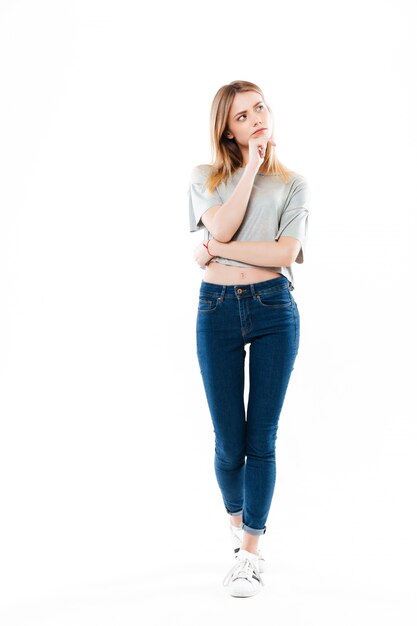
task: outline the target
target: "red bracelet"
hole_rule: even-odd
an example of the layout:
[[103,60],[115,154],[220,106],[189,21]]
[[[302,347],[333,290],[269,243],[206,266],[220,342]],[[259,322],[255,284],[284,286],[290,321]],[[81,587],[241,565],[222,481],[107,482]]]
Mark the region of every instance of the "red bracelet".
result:
[[209,252],[208,244],[209,240],[208,239],[207,244],[203,243],[203,245],[207,250],[207,251],[210,255],[210,256],[214,257],[216,255],[212,255],[210,251]]

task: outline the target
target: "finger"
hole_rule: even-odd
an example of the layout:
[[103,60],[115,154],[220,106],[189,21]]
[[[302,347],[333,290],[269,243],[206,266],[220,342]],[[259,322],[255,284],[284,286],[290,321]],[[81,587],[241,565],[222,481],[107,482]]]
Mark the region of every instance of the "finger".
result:
[[262,146],[261,145],[266,147],[267,144],[270,143],[275,146],[277,146],[276,145],[275,141],[271,138],[266,138],[260,137],[258,141],[259,141],[258,146]]

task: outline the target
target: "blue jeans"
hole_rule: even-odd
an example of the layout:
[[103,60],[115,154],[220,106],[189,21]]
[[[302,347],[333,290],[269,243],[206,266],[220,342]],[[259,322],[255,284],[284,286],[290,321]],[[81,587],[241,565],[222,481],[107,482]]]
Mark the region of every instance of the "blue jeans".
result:
[[[284,275],[269,280],[251,284],[227,285],[209,283],[202,280],[200,289],[196,325],[197,355],[215,435],[214,470],[227,514],[242,515],[244,531],[254,535],[264,534],[275,485],[276,475],[275,448],[279,418],[299,345],[299,314],[297,305],[291,293],[293,287]],[[244,390],[246,343],[250,344],[248,403],[245,415]]]

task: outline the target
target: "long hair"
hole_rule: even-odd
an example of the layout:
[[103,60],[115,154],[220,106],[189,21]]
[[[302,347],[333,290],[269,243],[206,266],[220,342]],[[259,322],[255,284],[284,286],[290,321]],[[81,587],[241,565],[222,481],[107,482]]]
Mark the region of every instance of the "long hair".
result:
[[[261,89],[254,83],[241,80],[237,80],[223,86],[218,90],[212,102],[210,114],[210,130],[212,153],[212,170],[207,179],[206,184],[208,190],[212,193],[223,180],[228,178],[239,168],[243,166],[243,158],[239,147],[234,138],[230,139],[226,137],[225,132],[228,118],[232,103],[237,92],[256,91],[265,103],[264,96]],[[296,172],[284,166],[275,155],[274,148],[268,141],[263,162],[258,171],[267,174],[279,174],[286,184]],[[272,114],[271,108],[267,105],[270,112]]]

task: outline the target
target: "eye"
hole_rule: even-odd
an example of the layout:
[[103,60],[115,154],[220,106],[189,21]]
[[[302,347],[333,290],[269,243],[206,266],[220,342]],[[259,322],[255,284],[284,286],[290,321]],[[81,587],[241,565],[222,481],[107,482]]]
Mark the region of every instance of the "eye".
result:
[[[257,110],[261,110],[264,109],[264,105],[262,104],[261,104],[257,106]],[[247,115],[243,114],[237,118],[237,121],[240,121],[242,117],[243,118],[246,118],[246,116]]]

